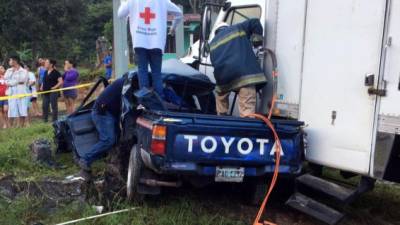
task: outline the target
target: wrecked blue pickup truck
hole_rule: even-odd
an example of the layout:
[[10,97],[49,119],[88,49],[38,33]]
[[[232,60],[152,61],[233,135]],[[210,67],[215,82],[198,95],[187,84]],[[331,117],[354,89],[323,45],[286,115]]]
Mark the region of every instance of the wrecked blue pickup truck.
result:
[[[272,176],[275,166],[275,139],[270,129],[261,121],[253,119],[216,115],[214,91],[215,86],[206,76],[186,65],[176,60],[170,60],[163,63],[163,75],[164,85],[178,96],[175,100],[163,103],[163,108],[159,109],[147,108],[139,103],[135,93],[138,89],[137,73],[133,72],[125,75],[125,83],[123,91],[121,125],[121,132],[118,146],[123,146],[121,152],[126,152],[126,156],[121,158],[127,159],[125,170],[127,197],[134,200],[150,194],[159,194],[162,187],[179,187],[184,181],[197,186],[202,186],[215,182],[243,183],[253,189],[251,198],[260,200],[268,182],[268,177]],[[56,140],[59,149],[71,149],[78,158],[88,150],[90,146],[97,142],[97,132],[92,123],[90,114],[93,103],[89,101],[96,88],[108,82],[104,80],[98,82],[75,113],[69,116],[63,121],[56,122]],[[282,147],[280,172],[282,176],[293,177],[301,172],[304,148],[302,127],[303,123],[298,121],[273,119],[272,122],[281,140]]]

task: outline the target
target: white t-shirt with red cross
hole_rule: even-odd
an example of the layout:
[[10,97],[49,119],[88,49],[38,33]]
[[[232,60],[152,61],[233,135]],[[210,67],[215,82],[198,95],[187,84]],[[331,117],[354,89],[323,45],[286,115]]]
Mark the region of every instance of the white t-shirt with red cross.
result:
[[183,20],[183,15],[182,10],[169,0],[128,0],[122,3],[118,11],[118,17],[123,18],[129,16],[130,24],[130,29],[132,37],[133,47],[136,48],[138,47],[148,49],[161,49],[163,52],[166,44],[167,30],[167,22],[168,14],[172,14],[175,18],[172,25],[172,29],[176,28],[177,24]]

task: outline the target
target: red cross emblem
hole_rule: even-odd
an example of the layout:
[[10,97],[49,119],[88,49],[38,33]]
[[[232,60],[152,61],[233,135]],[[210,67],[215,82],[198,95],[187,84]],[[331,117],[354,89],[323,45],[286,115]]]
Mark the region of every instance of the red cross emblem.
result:
[[147,24],[151,24],[151,19],[155,19],[156,18],[156,14],[152,13],[150,7],[146,7],[144,12],[142,13],[140,13],[140,18],[144,19],[146,25]]

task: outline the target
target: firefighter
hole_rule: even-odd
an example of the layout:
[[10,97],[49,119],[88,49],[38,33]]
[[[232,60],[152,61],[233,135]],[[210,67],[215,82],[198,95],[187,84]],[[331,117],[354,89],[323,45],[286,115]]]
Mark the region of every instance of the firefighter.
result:
[[253,44],[257,47],[262,45],[263,27],[258,19],[250,19],[242,23],[230,26],[226,23],[222,23],[217,26],[215,36],[210,44],[211,60],[214,69],[214,73],[217,85],[216,89],[217,95],[216,107],[219,115],[227,115],[229,108],[229,96],[231,92],[236,92],[238,96],[240,117],[243,117],[249,114],[255,113],[256,109],[256,96],[257,90],[266,84],[267,80],[259,63],[253,49]]

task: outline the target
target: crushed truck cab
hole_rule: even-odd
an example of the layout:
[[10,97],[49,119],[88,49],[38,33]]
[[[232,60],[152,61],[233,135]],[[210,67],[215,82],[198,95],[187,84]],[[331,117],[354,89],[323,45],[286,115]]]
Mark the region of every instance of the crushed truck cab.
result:
[[[117,157],[130,162],[122,162],[123,172],[122,177],[126,177],[127,197],[134,200],[148,194],[159,194],[162,187],[179,187],[185,180],[196,186],[203,186],[215,182],[243,183],[260,189],[248,192],[256,195],[254,199],[261,200],[269,180],[275,169],[275,138],[270,128],[262,121],[258,119],[216,115],[214,90],[215,86],[205,75],[177,60],[170,60],[163,63],[162,75],[165,87],[175,94],[170,102],[164,102],[165,109],[157,110],[142,104],[137,96],[138,84],[137,73],[133,71],[124,76],[125,81],[122,93],[122,112],[120,120],[121,133],[119,141],[116,145],[117,154],[127,154]],[[65,119],[55,124],[56,136],[56,143],[61,151],[68,149],[73,151],[76,158],[83,157],[87,152],[98,140],[98,134],[93,124],[91,117],[93,102],[89,102],[90,97],[103,82],[99,81],[94,87],[76,112]],[[279,171],[282,176],[294,177],[299,174],[302,168],[304,148],[302,127],[304,123],[294,120],[285,120],[273,119],[272,122],[279,136],[282,145],[281,160]]]
[[[136,110],[136,106],[131,95],[130,88],[134,86],[136,74],[131,74],[128,79],[123,97],[124,109],[134,109],[124,111],[122,121],[129,121],[134,117],[134,121],[122,123],[135,128],[123,133],[130,134],[134,133],[135,141],[132,146],[128,171],[127,182],[128,197],[134,199],[139,195],[158,193],[161,187],[179,187],[184,180],[196,186],[202,186],[215,182],[243,183],[249,186],[253,186],[262,191],[251,191],[255,196],[251,196],[252,199],[261,200],[269,180],[275,170],[275,138],[271,129],[262,121],[258,119],[216,115],[215,108],[214,84],[203,74],[176,60],[171,60],[163,62],[163,75],[165,85],[172,88],[186,103],[179,106],[168,106],[166,110],[153,110],[150,106],[144,109]],[[273,119],[272,122],[278,134],[282,145],[281,160],[279,171],[281,176],[294,178],[301,172],[304,154],[303,127],[304,123],[296,120],[285,120]]]

